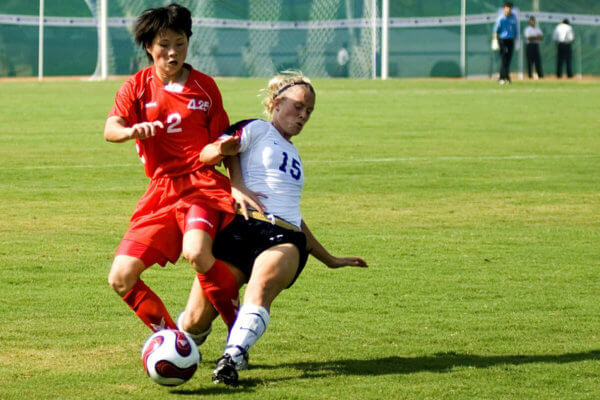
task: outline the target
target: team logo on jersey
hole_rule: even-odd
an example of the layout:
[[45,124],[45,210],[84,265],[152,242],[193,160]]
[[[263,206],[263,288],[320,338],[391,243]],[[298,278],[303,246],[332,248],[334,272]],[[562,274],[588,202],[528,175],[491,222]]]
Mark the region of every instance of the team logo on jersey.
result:
[[193,110],[200,110],[206,112],[207,112],[210,105],[210,102],[205,100],[201,100],[191,99],[188,104],[186,108]]

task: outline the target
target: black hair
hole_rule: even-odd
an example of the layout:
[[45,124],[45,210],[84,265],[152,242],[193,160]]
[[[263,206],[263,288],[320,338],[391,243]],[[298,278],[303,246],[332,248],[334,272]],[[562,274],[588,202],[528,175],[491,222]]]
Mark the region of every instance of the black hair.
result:
[[510,1],[506,1],[503,3],[503,7],[506,7],[513,8],[513,3]]
[[155,37],[161,32],[169,29],[179,33],[183,33],[189,39],[192,34],[191,28],[192,24],[191,14],[188,9],[173,2],[170,6],[147,9],[137,18],[134,28],[134,34],[136,43],[142,47],[146,52],[149,62],[153,61],[152,57],[145,48],[151,45]]
[[567,19],[565,19],[561,22],[568,25],[569,25],[569,20]]

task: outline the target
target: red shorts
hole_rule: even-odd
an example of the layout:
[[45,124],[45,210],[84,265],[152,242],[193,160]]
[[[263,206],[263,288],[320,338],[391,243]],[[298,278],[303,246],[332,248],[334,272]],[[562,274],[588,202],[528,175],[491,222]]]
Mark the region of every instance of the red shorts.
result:
[[209,233],[213,239],[216,233],[224,228],[235,217],[234,203],[230,193],[229,181],[226,177],[212,168],[205,168],[192,173],[176,177],[164,177],[151,180],[146,192],[139,201],[131,218],[130,225],[116,253],[118,255],[127,255],[139,258],[148,266],[157,263],[164,266],[167,261],[174,263],[178,260],[182,249],[183,234],[191,229],[200,229]]

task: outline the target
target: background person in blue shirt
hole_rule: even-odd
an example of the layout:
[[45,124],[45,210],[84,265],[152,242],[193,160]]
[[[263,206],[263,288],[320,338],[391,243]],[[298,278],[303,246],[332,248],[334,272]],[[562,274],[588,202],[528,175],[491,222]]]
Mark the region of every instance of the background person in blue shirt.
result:
[[517,18],[512,12],[513,2],[506,1],[503,5],[503,15],[499,16],[494,26],[493,31],[494,39],[498,40],[501,62],[499,83],[501,84],[510,83],[510,64],[513,52],[515,46],[515,42],[518,38],[518,22]]

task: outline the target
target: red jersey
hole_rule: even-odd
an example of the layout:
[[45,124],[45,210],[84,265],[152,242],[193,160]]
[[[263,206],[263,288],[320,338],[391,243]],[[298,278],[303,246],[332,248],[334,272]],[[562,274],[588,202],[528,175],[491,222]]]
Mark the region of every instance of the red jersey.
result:
[[229,126],[229,119],[223,107],[222,100],[218,87],[212,78],[194,69],[186,63],[191,72],[184,86],[176,85],[173,90],[166,86],[156,75],[154,66],[143,69],[127,80],[117,92],[114,105],[108,116],[118,116],[124,118],[128,127],[141,122],[161,121],[165,129],[158,128],[156,136],[142,140],[136,139],[136,147],[141,160],[145,167],[145,172],[148,177],[155,178],[162,176],[177,176],[190,173],[206,165],[199,161],[199,153],[205,145],[214,141]]

